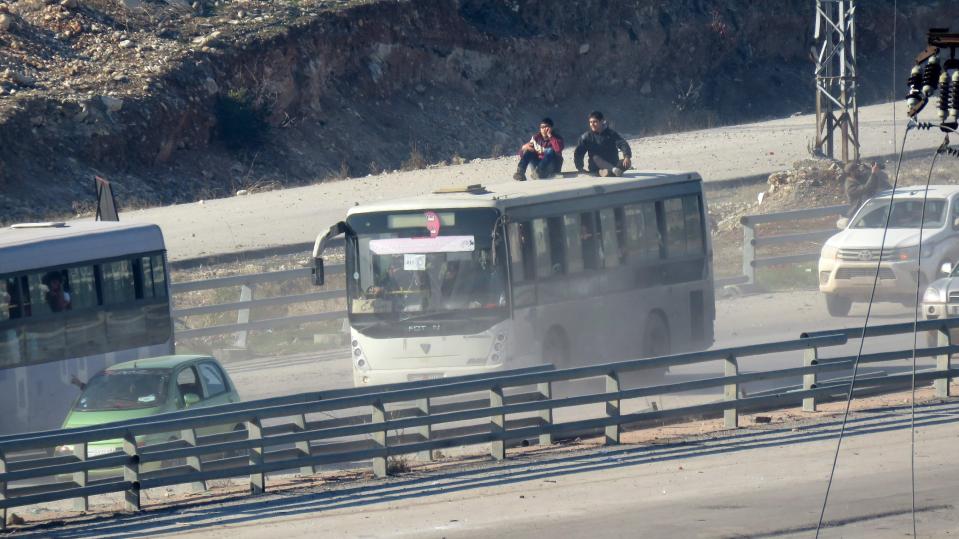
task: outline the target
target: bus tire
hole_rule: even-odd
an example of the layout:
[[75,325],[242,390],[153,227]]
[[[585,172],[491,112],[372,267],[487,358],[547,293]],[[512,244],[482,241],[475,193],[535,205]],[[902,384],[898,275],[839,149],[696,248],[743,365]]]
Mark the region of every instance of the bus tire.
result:
[[570,367],[570,357],[569,342],[564,330],[558,327],[554,326],[547,332],[543,341],[542,358],[543,363],[551,364],[559,368],[563,368]]
[[653,312],[648,317],[643,335],[642,357],[647,358],[669,355],[671,351],[671,345],[669,327],[663,315],[658,312]]
[[826,294],[825,297],[827,310],[830,315],[834,317],[844,317],[848,315],[851,309],[852,303],[850,298],[841,296],[834,294]]

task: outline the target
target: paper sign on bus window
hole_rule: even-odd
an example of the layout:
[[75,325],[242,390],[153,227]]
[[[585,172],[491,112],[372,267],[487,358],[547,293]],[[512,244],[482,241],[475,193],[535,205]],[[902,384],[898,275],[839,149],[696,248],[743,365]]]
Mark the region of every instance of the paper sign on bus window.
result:
[[378,255],[413,254],[458,252],[471,252],[475,250],[475,239],[473,235],[467,236],[438,236],[434,238],[398,238],[370,240],[369,247],[371,252]]
[[426,269],[426,254],[404,254],[404,270],[409,271],[421,271]]

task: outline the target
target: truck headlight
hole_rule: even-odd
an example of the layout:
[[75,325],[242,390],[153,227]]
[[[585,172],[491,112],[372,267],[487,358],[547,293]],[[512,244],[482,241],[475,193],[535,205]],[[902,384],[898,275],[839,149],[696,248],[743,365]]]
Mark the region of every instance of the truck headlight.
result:
[[923,303],[945,303],[945,289],[941,290],[935,287],[928,287],[924,293],[922,298]]
[[825,259],[834,260],[836,259],[838,251],[837,247],[827,245],[822,248],[821,254],[821,258]]

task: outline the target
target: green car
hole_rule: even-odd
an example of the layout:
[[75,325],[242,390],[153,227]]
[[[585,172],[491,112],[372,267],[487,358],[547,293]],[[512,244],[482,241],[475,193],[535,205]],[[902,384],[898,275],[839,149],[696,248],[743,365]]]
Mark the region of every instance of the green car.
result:
[[[187,355],[171,355],[130,361],[114,365],[97,374],[86,383],[63,423],[63,428],[73,428],[135,419],[183,410],[238,402],[240,398],[231,380],[217,360],[209,356]],[[88,458],[122,451],[122,439],[114,439],[90,443],[87,448]],[[138,445],[150,445],[178,439],[180,433],[160,433],[138,438]],[[236,427],[226,425],[197,430],[199,436],[230,431]],[[62,446],[56,449],[58,454],[73,454],[73,446]]]

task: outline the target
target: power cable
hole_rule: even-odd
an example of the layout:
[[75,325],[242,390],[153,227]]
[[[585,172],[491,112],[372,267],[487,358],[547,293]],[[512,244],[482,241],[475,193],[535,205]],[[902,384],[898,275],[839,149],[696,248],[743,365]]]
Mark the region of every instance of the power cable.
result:
[[917,537],[916,506],[915,448],[915,397],[917,361],[916,357],[917,347],[917,333],[920,302],[920,293],[922,277],[921,267],[922,253],[922,246],[926,207],[931,179],[935,164],[940,154],[948,149],[949,139],[947,134],[943,142],[933,156],[927,177],[920,214],[917,260],[916,302],[914,308],[914,318],[912,354],[911,398],[910,415],[910,461],[911,483],[911,509],[913,533],[913,537]]
[[881,240],[876,270],[868,304],[857,354],[855,359],[844,411],[827,487],[824,497],[819,518],[816,529],[816,538],[819,538],[830,491],[834,478],[842,441],[847,422],[860,361],[864,345],[868,325],[878,282],[880,268],[891,215],[896,193],[906,141],[914,123],[910,122],[907,126],[897,160],[896,171]]
[[892,97],[892,129],[893,135],[892,139],[893,149],[895,152],[895,141],[897,137],[896,102],[896,89],[898,82],[896,67],[897,39],[898,0],[894,0],[893,25],[893,33],[892,31],[893,41],[892,70],[893,74]]

